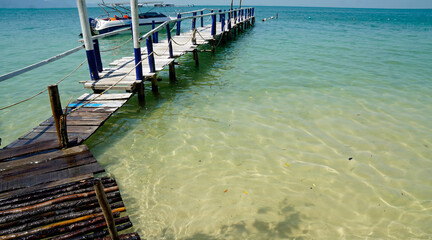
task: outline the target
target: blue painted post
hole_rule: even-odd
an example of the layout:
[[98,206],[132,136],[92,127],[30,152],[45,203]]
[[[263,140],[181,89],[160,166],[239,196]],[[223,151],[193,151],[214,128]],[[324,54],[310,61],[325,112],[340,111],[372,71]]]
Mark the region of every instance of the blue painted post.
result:
[[[153,36],[153,41],[154,43],[158,43],[158,32],[156,32],[152,34]],[[155,22],[153,19],[152,24],[152,30],[155,29]]]
[[228,30],[231,30],[231,20],[232,12],[228,12]]
[[[192,21],[192,30],[196,29],[196,18],[193,18]],[[195,12],[194,11],[193,16],[197,16],[197,13]]]
[[95,56],[97,67],[98,72],[102,72],[103,71],[103,67],[101,57],[99,45],[98,39],[94,39],[96,40],[93,40],[95,55]]
[[[201,19],[201,27],[204,27],[204,21],[202,16]],[[205,12],[201,11],[201,15],[205,14],[203,13]]]
[[212,26],[211,33],[213,36],[216,35],[216,15],[212,15]]
[[221,14],[222,10],[219,10],[219,22],[222,22],[222,12]]
[[150,70],[152,73],[156,72],[155,65],[155,61],[153,51],[153,47],[152,38],[150,35],[146,41],[147,48],[148,54],[148,58]]
[[232,13],[234,13],[234,23],[237,23],[237,11],[236,10]]
[[[178,37],[180,35],[181,27],[181,21],[177,21],[177,25],[176,34]],[[181,14],[178,14],[177,18],[180,19],[181,18]]]
[[98,80],[99,78],[94,47],[92,39],[88,17],[87,9],[85,0],[77,0],[77,5],[79,13],[79,15],[83,37],[84,43],[86,50],[87,59],[89,67],[91,79],[94,80]]
[[169,54],[170,58],[171,58],[175,57],[173,55],[173,50],[171,40],[171,35],[170,28],[169,24],[166,25],[167,37],[169,49]]
[[225,13],[221,14],[221,31],[224,32],[225,26]]

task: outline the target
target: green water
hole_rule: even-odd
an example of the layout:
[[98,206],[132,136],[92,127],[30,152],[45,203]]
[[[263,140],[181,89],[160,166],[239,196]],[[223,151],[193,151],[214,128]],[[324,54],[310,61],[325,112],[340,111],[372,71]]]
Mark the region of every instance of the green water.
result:
[[[109,120],[87,143],[98,160],[118,182],[135,230],[148,239],[430,239],[432,235],[432,178],[430,172],[432,165],[432,69],[432,10],[393,10],[260,7],[256,9],[259,20],[279,13],[279,19],[265,22],[258,21],[255,27],[231,42],[219,48],[214,56],[207,53],[200,53],[200,65],[197,69],[191,55],[182,57],[177,72],[178,84],[167,84],[168,72],[163,72],[159,98],[147,92],[147,106],[139,107],[135,96]],[[42,110],[22,107],[29,112],[21,113],[25,118],[5,124],[5,116],[12,116],[12,111],[1,116],[1,134],[19,134],[18,123],[32,128],[35,115],[47,116]],[[76,77],[65,84],[64,99],[83,91]],[[17,88],[4,81],[1,85],[2,97]],[[113,46],[129,38],[120,36],[104,42]],[[105,56],[112,59],[120,58],[120,53]],[[80,64],[82,55],[77,54],[75,64]],[[83,69],[81,77],[89,76]]]

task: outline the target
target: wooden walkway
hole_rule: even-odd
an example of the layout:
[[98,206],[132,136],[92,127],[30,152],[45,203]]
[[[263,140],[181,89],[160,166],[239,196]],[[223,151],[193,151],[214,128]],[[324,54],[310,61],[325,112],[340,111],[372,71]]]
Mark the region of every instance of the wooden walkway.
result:
[[[142,82],[136,80],[133,69],[135,65],[134,58],[125,57],[111,63],[111,68],[104,69],[101,80],[83,82],[85,88],[90,88],[95,92],[114,89],[126,90],[126,93],[103,94],[89,93],[84,94],[68,106],[66,122],[69,141],[69,148],[61,150],[53,117],[49,118],[31,131],[10,144],[0,151],[0,240],[5,239],[109,239],[109,235],[101,208],[95,195],[94,184],[101,181],[114,217],[117,230],[122,231],[133,226],[128,217],[120,213],[126,211],[117,185],[114,179],[109,178],[95,179],[95,174],[104,172],[103,167],[99,165],[87,146],[82,143],[92,135],[106,120],[129,100],[137,92],[136,85]],[[221,30],[221,23],[218,22],[216,36],[211,36],[211,26],[205,26],[172,38],[173,58],[169,57],[167,40],[154,44],[153,53],[156,64],[156,71],[151,73],[148,61],[143,61],[143,74],[146,80],[156,81],[157,73],[167,66],[174,67],[174,61],[179,57],[189,52],[194,52],[194,58],[199,45],[211,43],[214,48],[217,40],[232,34],[227,29]],[[254,22],[254,17],[250,17],[239,23],[232,22],[232,31],[239,31]],[[141,239],[137,233],[129,233],[120,235],[120,239]],[[142,48],[142,53],[147,54],[147,48]]]

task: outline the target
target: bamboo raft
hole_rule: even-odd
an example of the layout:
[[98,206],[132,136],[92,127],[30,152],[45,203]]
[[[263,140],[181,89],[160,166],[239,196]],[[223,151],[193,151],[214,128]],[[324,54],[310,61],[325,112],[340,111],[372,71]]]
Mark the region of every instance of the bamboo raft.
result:
[[[189,52],[193,53],[194,60],[198,66],[198,46],[211,44],[213,53],[217,41],[230,39],[232,34],[238,34],[254,23],[255,18],[252,14],[238,21],[233,19],[223,20],[208,26],[203,26],[166,40],[140,49],[142,53],[152,55],[154,61],[142,62],[143,81],[138,80],[132,75],[128,75],[135,67],[134,58],[125,57],[111,63],[110,68],[102,69],[99,80],[82,82],[85,89],[92,89],[94,93],[85,93],[64,109],[61,106],[56,85],[49,87],[50,97],[53,115],[29,132],[10,144],[0,151],[0,239],[140,239],[139,234],[129,232],[133,224],[125,214],[126,209],[122,200],[119,189],[114,179],[106,177],[99,179],[94,176],[105,171],[98,163],[84,142],[136,93],[142,97],[144,89],[144,81],[151,81],[153,92],[157,91],[157,74],[169,65],[170,80],[175,81],[175,60]],[[123,90],[127,93],[99,93],[107,90]],[[230,24],[230,28],[223,27]]]

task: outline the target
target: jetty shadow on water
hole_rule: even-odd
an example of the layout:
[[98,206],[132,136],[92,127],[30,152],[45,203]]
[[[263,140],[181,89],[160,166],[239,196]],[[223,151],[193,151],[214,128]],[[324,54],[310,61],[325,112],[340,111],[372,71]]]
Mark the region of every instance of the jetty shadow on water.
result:
[[[302,221],[302,216],[300,212],[296,211],[294,207],[290,205],[282,205],[287,203],[287,199],[282,201],[280,208],[276,209],[268,207],[258,208],[255,219],[245,220],[228,224],[222,225],[218,231],[214,234],[205,233],[201,232],[197,232],[192,235],[187,237],[180,238],[166,233],[171,231],[168,227],[162,230],[163,236],[160,236],[166,239],[199,240],[228,239],[238,239],[238,237],[261,239],[291,239],[289,238],[301,239],[305,238],[309,230],[303,230],[301,225]],[[280,221],[274,221],[262,220],[268,215],[273,215],[278,214]]]

